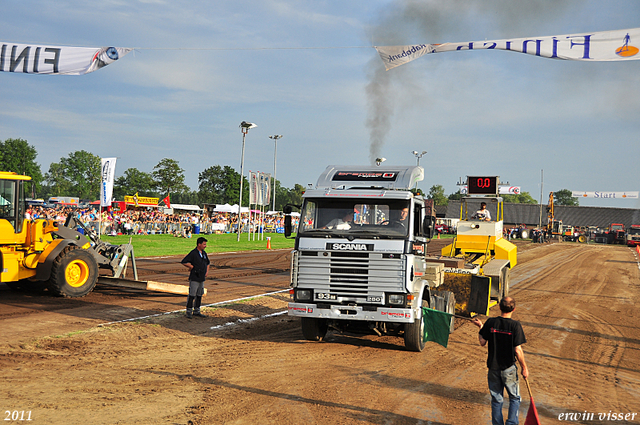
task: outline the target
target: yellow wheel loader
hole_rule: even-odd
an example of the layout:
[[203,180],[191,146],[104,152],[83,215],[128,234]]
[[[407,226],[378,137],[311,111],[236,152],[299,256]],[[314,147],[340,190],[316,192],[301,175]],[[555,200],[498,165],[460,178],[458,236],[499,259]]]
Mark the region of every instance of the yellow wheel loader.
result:
[[[99,239],[99,235],[85,226],[71,214],[63,225],[53,220],[39,219],[25,219],[26,208],[23,193],[24,182],[32,178],[11,172],[0,172],[0,282],[5,283],[12,289],[27,290],[48,288],[54,294],[69,297],[83,297],[92,291],[97,282],[113,286],[184,295],[188,295],[188,286],[154,281],[139,281],[132,242],[120,245],[113,245]],[[129,259],[131,261],[134,280],[125,278]],[[99,276],[99,269],[108,269],[112,276]],[[84,235],[74,229],[83,229]]]
[[35,220],[25,219],[25,205],[23,193],[23,184],[32,178],[11,172],[0,172],[0,280],[12,288],[28,289],[30,287],[42,287],[44,283],[53,293],[68,297],[81,297],[91,292],[97,282],[98,274],[98,264],[92,252],[88,251],[91,245],[88,239],[78,232],[68,229],[60,232],[60,228],[55,221],[42,219]]

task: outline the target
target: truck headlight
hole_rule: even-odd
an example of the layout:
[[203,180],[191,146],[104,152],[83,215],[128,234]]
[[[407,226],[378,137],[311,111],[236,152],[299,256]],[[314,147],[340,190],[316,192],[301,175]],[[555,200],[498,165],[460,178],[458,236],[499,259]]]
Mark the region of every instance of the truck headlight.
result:
[[299,301],[310,301],[312,297],[312,290],[308,289],[298,289],[296,292],[296,299]]
[[390,294],[388,300],[390,305],[404,305],[405,303],[405,298],[404,294]]

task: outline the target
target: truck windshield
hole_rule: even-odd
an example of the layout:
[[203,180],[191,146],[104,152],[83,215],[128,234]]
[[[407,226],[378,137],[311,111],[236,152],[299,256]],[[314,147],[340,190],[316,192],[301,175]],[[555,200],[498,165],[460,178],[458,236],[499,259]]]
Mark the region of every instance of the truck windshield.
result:
[[379,200],[363,203],[361,199],[355,200],[315,199],[306,199],[302,210],[299,227],[299,234],[309,236],[313,235],[326,236],[334,235],[343,237],[350,235],[356,236],[366,234],[391,238],[406,238],[410,222],[409,213],[409,200]]
[[628,234],[633,235],[640,235],[640,227],[632,227],[628,230]]

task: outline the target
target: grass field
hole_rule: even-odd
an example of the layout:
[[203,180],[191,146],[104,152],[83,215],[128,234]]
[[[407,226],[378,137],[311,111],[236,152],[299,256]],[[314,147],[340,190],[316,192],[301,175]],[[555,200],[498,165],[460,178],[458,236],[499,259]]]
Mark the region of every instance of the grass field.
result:
[[[193,235],[192,239],[179,238],[169,235],[135,235],[131,236],[135,257],[144,257],[174,255],[185,255],[196,246],[197,237],[202,236],[208,240],[206,249],[207,253],[261,250],[267,250],[267,237],[271,237],[271,249],[293,248],[294,240],[285,238],[283,234],[270,233],[264,235],[264,240],[248,241],[248,234],[242,234],[238,243],[236,234]],[[102,236],[103,241],[116,245],[128,243],[130,236]]]

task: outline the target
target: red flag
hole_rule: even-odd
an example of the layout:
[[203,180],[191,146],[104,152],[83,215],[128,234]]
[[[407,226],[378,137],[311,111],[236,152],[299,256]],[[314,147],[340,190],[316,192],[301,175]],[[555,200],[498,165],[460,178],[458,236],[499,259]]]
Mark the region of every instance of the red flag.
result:
[[528,380],[525,377],[525,382],[527,386],[530,397],[530,404],[524,425],[541,425],[539,419],[538,413],[533,398]]
[[529,408],[524,425],[541,425],[540,423],[538,413],[532,397],[530,400],[530,404]]
[[164,198],[162,202],[164,202],[167,208],[171,208],[170,203],[169,195],[166,195],[168,196]]

